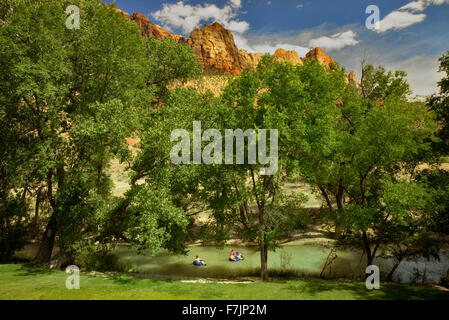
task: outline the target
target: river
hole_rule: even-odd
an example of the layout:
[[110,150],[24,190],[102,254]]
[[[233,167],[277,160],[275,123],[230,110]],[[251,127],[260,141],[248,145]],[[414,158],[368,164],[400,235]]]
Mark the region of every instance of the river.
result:
[[[146,276],[163,277],[171,279],[207,278],[222,279],[257,275],[257,269],[260,265],[260,257],[258,251],[251,247],[244,248],[238,247],[218,249],[214,247],[198,246],[189,247],[189,251],[187,255],[176,256],[164,250],[154,256],[144,251],[142,255],[124,244],[117,247],[114,252],[118,256],[120,261],[134,271]],[[318,277],[332,249],[321,245],[288,245],[268,254],[268,268],[279,273],[308,277]],[[393,281],[405,283],[421,282],[428,283],[438,283],[449,267],[449,251],[443,251],[440,255],[440,261],[429,260],[421,258],[416,261],[410,260],[404,260],[394,274]],[[337,257],[325,273],[326,278],[338,278],[359,279],[363,277],[366,261],[361,255],[361,252],[347,250],[336,252]],[[391,269],[392,259],[377,258],[374,263],[379,266],[383,276]],[[36,253],[37,245],[33,244],[15,255],[24,258],[31,258]],[[228,257],[232,248],[244,254],[245,259],[240,262],[229,262]],[[208,262],[206,267],[196,267],[191,263],[197,255]]]

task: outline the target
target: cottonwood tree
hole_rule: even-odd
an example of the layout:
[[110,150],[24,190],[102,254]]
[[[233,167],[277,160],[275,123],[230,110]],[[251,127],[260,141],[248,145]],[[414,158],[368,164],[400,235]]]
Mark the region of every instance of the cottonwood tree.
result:
[[[433,195],[433,201],[426,208],[427,218],[427,225],[431,231],[449,235],[449,208],[448,204],[449,178],[449,173],[445,170],[441,168],[436,170],[434,169],[425,170],[419,174],[419,179],[428,183],[429,189]],[[449,50],[439,58],[440,64],[439,71],[445,73],[445,75],[438,84],[440,92],[431,96],[428,102],[429,107],[436,113],[438,124],[437,137],[440,139],[433,144],[433,148],[434,152],[439,158],[437,162],[439,164],[443,158],[449,156]]]
[[[216,240],[226,240],[235,235],[249,241],[256,241],[260,252],[261,268],[261,280],[268,280],[268,251],[277,249],[281,238],[299,226],[303,226],[306,219],[301,221],[300,208],[306,199],[302,194],[288,199],[283,193],[282,188],[289,173],[298,172],[305,162],[297,151],[300,145],[309,151],[316,146],[323,145],[323,140],[328,140],[330,135],[329,121],[335,113],[335,105],[338,94],[339,83],[344,84],[342,72],[327,73],[325,69],[317,63],[307,61],[304,66],[294,66],[290,64],[275,62],[272,58],[265,56],[257,71],[246,71],[239,77],[229,83],[222,97],[223,105],[219,110],[220,117],[219,128],[240,128],[244,131],[248,129],[278,129],[278,170],[272,175],[264,175],[259,172],[266,166],[259,163],[205,167],[201,183],[203,187],[201,196],[212,210],[212,218],[204,229]],[[272,136],[268,137],[267,154],[274,148],[270,144]],[[248,145],[245,145],[245,155],[248,156]],[[333,87],[336,90],[325,90]]]
[[[362,249],[366,255],[368,265],[372,264],[380,248],[401,242],[405,243],[418,232],[417,226],[421,223],[419,219],[429,199],[425,186],[415,181],[414,169],[417,159],[431,152],[431,143],[435,129],[434,115],[420,103],[408,102],[404,99],[406,90],[402,90],[403,94],[380,95],[374,99],[361,99],[356,96],[346,96],[340,108],[343,115],[339,119],[348,130],[342,143],[346,146],[344,153],[344,180],[343,189],[346,206],[339,216],[345,228],[341,243],[351,243]],[[396,82],[392,72],[390,81],[381,76],[382,81],[370,86],[381,92],[386,91],[381,87]]]
[[[108,171],[110,160],[115,157],[122,161],[132,159],[125,138],[140,128],[140,122],[157,98],[158,87],[150,82],[159,71],[152,68],[152,51],[155,46],[148,44],[149,40],[141,36],[136,24],[123,18],[118,12],[96,0],[68,1],[18,1],[12,1],[12,9],[8,11],[7,19],[0,29],[0,41],[2,48],[0,55],[1,73],[0,92],[2,121],[10,124],[6,137],[17,157],[2,158],[2,162],[17,168],[17,175],[22,178],[14,187],[22,193],[33,188],[44,191],[45,200],[50,206],[49,219],[35,260],[40,263],[48,262],[57,236],[62,251],[70,251],[70,246],[88,232],[95,234],[107,228],[119,199],[112,199],[110,195],[112,184]],[[80,7],[80,29],[67,29],[65,9],[70,4]],[[191,61],[194,54],[183,49],[183,55],[176,61]],[[171,77],[188,76],[189,70],[184,68],[181,73],[175,73]],[[5,194],[14,194],[9,186]]]
[[[188,238],[186,233],[192,230],[182,228],[185,224],[184,219],[190,219],[190,224],[196,215],[203,212],[209,212],[209,221],[201,228],[200,237],[205,242],[212,241],[219,246],[234,233],[241,238],[258,242],[261,253],[261,278],[267,280],[267,264],[268,250],[277,248],[277,239],[291,228],[288,214],[281,214],[288,211],[291,216],[297,214],[293,206],[298,206],[305,200],[300,197],[297,201],[283,202],[279,186],[285,178],[282,162],[272,176],[260,174],[260,170],[268,165],[259,164],[237,164],[235,152],[231,164],[226,164],[225,141],[226,129],[237,129],[278,128],[277,115],[264,104],[260,104],[256,109],[254,104],[265,85],[258,72],[245,72],[243,76],[231,82],[223,97],[214,98],[212,94],[198,94],[192,89],[177,89],[171,92],[165,104],[158,107],[151,116],[146,118],[147,124],[142,132],[141,151],[132,167],[134,184],[128,194],[127,206],[134,200],[136,193],[152,188],[157,195],[178,216],[177,237],[166,238],[166,246],[184,249],[180,240]],[[193,164],[193,121],[201,122],[202,130],[217,129],[222,139],[215,137],[209,141],[201,140],[200,157],[211,156],[221,161],[208,165],[201,161],[197,164]],[[176,142],[171,142],[171,133],[177,129],[185,129],[190,136],[188,163],[177,165],[173,164],[169,155]],[[221,144],[221,148],[210,150],[206,148],[212,141]],[[267,157],[271,150],[270,139],[275,139],[268,132],[267,139]],[[248,155],[248,144],[244,146],[246,160]]]
[[137,104],[132,95],[143,88],[143,77],[138,74],[139,65],[143,66],[144,58],[138,47],[143,48],[143,42],[135,27],[119,18],[117,14],[95,1],[82,1],[77,3],[83,10],[82,29],[67,30],[65,23],[65,4],[48,1],[23,2],[18,1],[8,22],[1,28],[2,58],[2,97],[5,115],[15,128],[19,128],[18,145],[24,152],[16,164],[28,167],[29,176],[25,180],[25,185],[43,183],[46,190],[46,200],[51,206],[50,217],[36,259],[37,263],[49,261],[56,235],[59,235],[61,250],[65,249],[68,242],[74,240],[81,230],[87,215],[95,210],[96,202],[92,198],[96,194],[100,196],[107,194],[110,181],[104,172],[112,156],[125,157],[128,153],[125,139],[131,132],[129,115]]
[[142,126],[139,133],[140,141],[138,145],[138,152],[130,167],[131,173],[131,187],[117,208],[117,213],[104,234],[110,237],[117,237],[125,239],[140,250],[149,249],[155,255],[161,247],[178,254],[186,253],[186,241],[192,240],[190,227],[193,217],[206,210],[205,205],[201,202],[198,193],[201,186],[199,173],[200,169],[198,165],[174,165],[171,160],[171,150],[175,143],[171,141],[172,132],[177,129],[192,131],[193,121],[203,121],[203,127],[215,127],[214,112],[217,106],[216,99],[210,94],[198,94],[192,89],[174,88],[168,95],[164,104],[158,106],[142,118]]
[[[401,71],[392,72],[380,66],[376,68],[371,65],[363,64],[360,88],[350,83],[339,87],[345,89],[336,92],[339,96],[334,112],[334,118],[330,122],[333,140],[323,146],[317,148],[328,148],[329,152],[323,155],[315,154],[309,161],[311,165],[304,172],[308,177],[308,181],[318,190],[331,213],[338,213],[332,217],[338,217],[345,207],[347,202],[346,185],[350,176],[348,172],[349,163],[353,161],[352,140],[356,132],[357,127],[364,115],[368,113],[371,107],[388,98],[406,102],[408,96],[411,92],[405,78],[406,74]],[[337,239],[343,230],[338,219],[334,219],[336,223],[335,235]]]
[[[303,66],[288,70],[288,65],[274,67],[271,79],[274,85],[266,90],[265,96],[270,98],[269,105],[286,111],[275,118],[285,120],[285,125],[279,125],[286,133],[281,135],[281,147],[286,146],[289,158],[306,181],[319,190],[330,211],[336,211],[330,216],[342,233],[341,243],[356,245],[364,251],[367,257],[367,264],[371,265],[379,249],[416,235],[416,225],[423,223],[419,218],[429,198],[424,185],[415,181],[413,170],[417,159],[431,152],[431,144],[436,127],[433,114],[421,103],[408,102],[406,98],[409,91],[402,72],[387,72],[382,68],[367,72],[365,84],[369,90],[367,97],[360,96],[358,89],[350,84],[345,85],[343,71],[337,65],[326,71],[315,62],[308,62]],[[258,103],[265,101],[262,93]]]

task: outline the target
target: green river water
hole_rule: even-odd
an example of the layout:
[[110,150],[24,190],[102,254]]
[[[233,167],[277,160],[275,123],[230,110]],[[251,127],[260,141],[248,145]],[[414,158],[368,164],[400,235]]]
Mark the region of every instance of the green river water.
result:
[[[222,279],[257,275],[257,269],[260,265],[260,256],[256,248],[229,247],[218,249],[214,247],[196,246],[189,247],[188,255],[174,255],[163,250],[153,257],[148,251],[140,254],[126,245],[121,245],[115,249],[115,254],[119,257],[119,261],[130,267],[133,271],[149,277],[158,277],[176,280],[178,279],[209,278]],[[275,271],[288,273],[306,277],[318,277],[332,249],[319,245],[288,245],[268,254],[268,268]],[[440,261],[421,259],[414,261],[404,261],[396,271],[394,280],[403,283],[417,282],[438,283],[449,267],[449,252],[445,251],[440,256]],[[329,278],[344,278],[353,279],[363,277],[366,263],[360,252],[352,251],[338,251],[337,257],[326,271],[325,276]],[[381,272],[385,273],[389,271],[393,262],[389,259],[377,258],[374,263],[380,267]],[[232,249],[244,253],[245,260],[238,262],[228,262],[229,253]],[[37,245],[31,245],[16,255],[25,258],[31,258],[36,253]],[[192,266],[196,255],[207,261],[207,266],[203,267]]]

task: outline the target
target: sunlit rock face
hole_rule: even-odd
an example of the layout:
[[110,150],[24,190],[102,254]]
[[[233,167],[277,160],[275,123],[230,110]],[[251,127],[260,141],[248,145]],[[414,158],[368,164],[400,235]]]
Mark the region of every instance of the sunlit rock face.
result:
[[183,36],[171,33],[159,26],[150,21],[145,15],[135,12],[132,16],[128,13],[119,9],[115,9],[118,11],[127,19],[134,21],[140,26],[140,31],[143,36],[148,37],[153,36],[157,39],[161,39],[167,37],[171,38],[180,43],[187,42]]
[[323,52],[321,48],[318,47],[313,49],[306,54],[306,58],[309,59],[315,60],[322,65],[323,65],[327,68],[329,68],[332,63],[333,65],[334,61],[335,60]]
[[262,58],[263,54],[259,53],[249,53],[245,50],[240,48],[239,53],[240,57],[243,68],[248,69],[253,69],[257,67]]
[[354,71],[350,71],[350,72],[346,77],[346,83],[349,83],[353,85],[360,90],[361,86],[357,78],[357,76],[355,72]]
[[216,22],[212,24],[207,24],[201,29],[196,29],[192,31],[188,40],[190,46],[200,62],[204,65],[206,71],[222,71],[235,73],[239,73],[244,67],[238,49],[235,44],[233,36],[231,32],[222,27],[219,23]]
[[292,63],[294,65],[303,64],[303,59],[299,57],[297,52],[293,50],[289,51],[280,48],[275,51],[274,56],[278,61],[284,61]]

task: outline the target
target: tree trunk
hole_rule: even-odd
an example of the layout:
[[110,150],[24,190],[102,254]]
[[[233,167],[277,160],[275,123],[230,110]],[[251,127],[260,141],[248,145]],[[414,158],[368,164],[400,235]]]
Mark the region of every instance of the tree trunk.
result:
[[260,254],[261,262],[261,280],[263,281],[267,281],[268,279],[267,257],[267,251],[268,251],[263,240],[260,240],[259,243]]
[[48,223],[40,244],[39,250],[34,260],[35,263],[41,264],[49,262],[50,260],[54,245],[55,238],[57,230],[56,219],[53,214],[50,219]]
[[[340,214],[344,208],[344,203],[343,205],[344,198],[344,194],[343,181],[344,180],[340,179],[336,197],[336,202],[338,210],[339,215]],[[340,221],[337,220],[335,228],[335,239],[336,239],[340,238],[343,231],[343,228]]]
[[38,230],[39,219],[40,201],[41,201],[40,196],[40,191],[39,189],[36,195],[35,209],[34,222],[33,221],[34,226],[33,235],[33,239],[36,239],[38,235],[39,231]]
[[393,267],[389,273],[386,278],[386,281],[391,282],[392,282],[392,278],[394,273],[401,263],[402,261],[402,257],[400,260],[396,260],[396,261]]
[[[373,265],[373,262],[374,258],[369,254],[367,254],[367,267]],[[365,273],[365,280],[371,275],[366,273]]]
[[37,228],[38,224],[39,213],[40,199],[40,193],[38,192],[36,196],[35,208],[34,223],[35,228]]
[[[364,248],[367,258],[367,267],[373,265],[374,258],[374,254],[372,253],[370,245],[368,239],[367,233],[364,230],[362,233]],[[368,277],[368,275],[365,276]]]
[[327,204],[330,211],[333,212],[333,207],[329,197],[325,189],[321,186],[319,186],[319,188],[322,194],[325,199]]
[[55,254],[47,264],[47,266],[51,269],[57,269],[61,270],[65,268],[70,264],[71,260],[70,256],[65,253],[64,251],[60,251],[56,254]]

